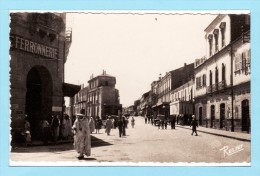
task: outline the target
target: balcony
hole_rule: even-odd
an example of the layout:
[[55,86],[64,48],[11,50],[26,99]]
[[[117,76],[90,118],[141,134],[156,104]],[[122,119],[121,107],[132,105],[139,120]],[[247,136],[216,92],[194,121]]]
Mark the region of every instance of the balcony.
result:
[[213,84],[212,87],[212,92],[214,92],[218,91],[218,82],[217,84]]
[[208,94],[212,93],[212,85],[211,85],[207,87],[206,93]]
[[226,83],[224,79],[223,81],[222,81],[218,83],[219,85],[218,86],[218,90],[224,90],[226,87]]

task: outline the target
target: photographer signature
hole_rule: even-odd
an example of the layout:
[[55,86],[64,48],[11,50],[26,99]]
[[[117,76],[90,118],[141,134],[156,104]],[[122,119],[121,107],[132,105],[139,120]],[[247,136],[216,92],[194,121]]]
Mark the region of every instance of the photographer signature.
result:
[[224,155],[224,157],[229,156],[230,156],[239,152],[243,150],[244,148],[243,149],[243,144],[239,144],[241,145],[237,145],[237,146],[233,148],[229,148],[229,146],[225,146],[222,148],[218,150],[223,151]]

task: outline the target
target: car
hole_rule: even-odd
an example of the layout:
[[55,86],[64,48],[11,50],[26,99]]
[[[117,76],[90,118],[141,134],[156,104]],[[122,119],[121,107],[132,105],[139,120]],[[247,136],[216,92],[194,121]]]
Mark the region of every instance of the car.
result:
[[165,116],[160,114],[156,116],[158,117],[153,120],[155,125],[158,126],[160,122],[161,121],[165,119]]

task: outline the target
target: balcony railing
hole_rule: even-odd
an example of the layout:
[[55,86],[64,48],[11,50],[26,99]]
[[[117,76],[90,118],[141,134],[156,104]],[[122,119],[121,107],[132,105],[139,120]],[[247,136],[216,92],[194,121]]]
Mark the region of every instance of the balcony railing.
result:
[[218,89],[221,90],[225,89],[226,87],[226,83],[224,79],[223,81],[219,82],[219,84]]
[[213,84],[212,87],[212,92],[214,92],[218,91],[218,82],[217,84]]
[[206,92],[208,93],[212,93],[212,85],[210,85],[209,87],[208,85]]

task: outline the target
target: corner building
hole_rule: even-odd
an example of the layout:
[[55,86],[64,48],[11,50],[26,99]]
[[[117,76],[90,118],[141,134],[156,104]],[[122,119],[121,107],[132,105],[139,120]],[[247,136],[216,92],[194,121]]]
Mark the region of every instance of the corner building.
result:
[[64,67],[71,42],[71,32],[66,32],[66,13],[11,13],[10,32],[10,58],[10,92],[11,96],[10,100],[11,110],[11,132],[13,141],[19,142],[22,139],[21,134],[24,128],[24,123],[25,115],[27,115],[31,126],[31,132],[32,140],[36,140],[40,138],[40,120],[46,120],[51,122],[51,116],[54,114],[63,115],[64,96],[74,96],[72,95],[80,89],[77,86],[64,83]]
[[250,117],[249,113],[250,99],[250,15],[246,14],[239,15],[218,15],[205,30],[205,36],[207,47],[206,57],[195,60],[195,78],[196,82],[195,99],[195,104],[196,116],[198,119],[200,124],[207,127],[232,131],[250,131]]

